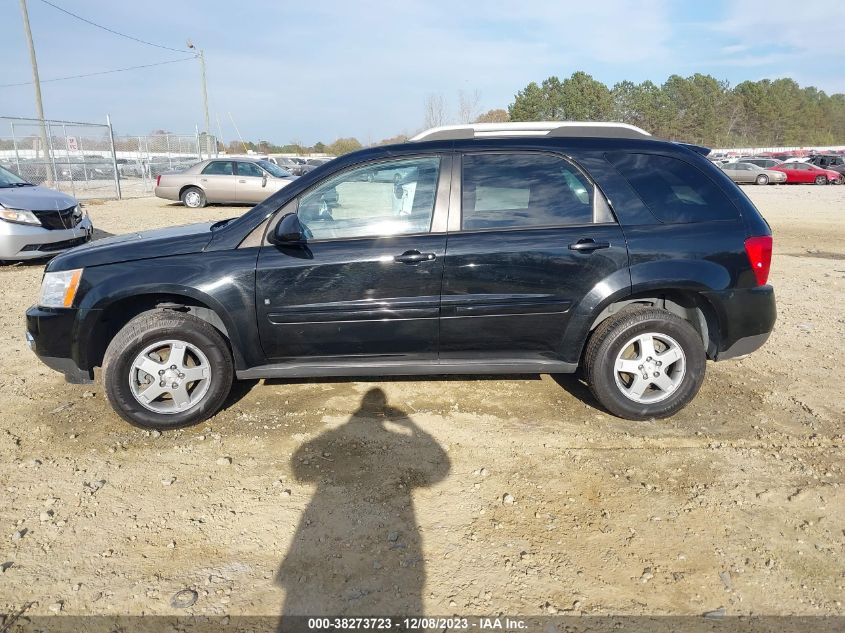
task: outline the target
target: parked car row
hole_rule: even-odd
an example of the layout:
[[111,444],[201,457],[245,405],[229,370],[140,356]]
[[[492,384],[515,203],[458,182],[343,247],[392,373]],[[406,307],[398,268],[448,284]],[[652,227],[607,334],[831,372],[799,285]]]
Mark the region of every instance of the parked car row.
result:
[[267,160],[290,172],[293,176],[301,176],[306,174],[318,167],[328,162],[333,159],[327,158],[316,158],[288,157],[268,157]]
[[824,159],[824,165],[831,165],[830,158],[842,160],[842,157],[825,157],[818,156],[813,158],[818,162],[780,162],[773,159],[757,157],[743,158],[737,161],[713,161],[736,183],[765,185],[770,184],[789,184],[800,183],[824,185],[829,184],[841,184],[845,179],[843,162],[833,163],[840,165],[840,171],[818,164]]
[[55,172],[56,177],[61,180],[110,180],[114,178],[114,168],[111,160],[98,156],[57,156],[49,160],[44,158],[28,159],[3,160],[0,164],[1,167],[33,184],[40,184],[49,180],[51,171]]

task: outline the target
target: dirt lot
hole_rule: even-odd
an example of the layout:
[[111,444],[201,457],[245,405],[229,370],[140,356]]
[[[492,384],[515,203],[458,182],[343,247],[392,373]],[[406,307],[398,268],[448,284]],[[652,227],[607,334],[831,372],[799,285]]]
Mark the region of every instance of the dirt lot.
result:
[[[845,341],[845,187],[780,187],[747,189],[774,228],[776,249],[771,279],[778,292],[779,321],[767,347],[746,360],[708,365],[708,377],[696,401],[672,420],[633,424],[602,413],[575,379],[548,377],[307,381],[270,381],[242,386],[224,411],[202,426],[159,435],[134,429],[110,411],[100,386],[71,386],[36,360],[24,343],[24,309],[36,299],[42,265],[0,267],[0,500],[0,613],[30,605],[27,614],[272,614],[300,612],[316,605],[328,612],[531,614],[562,612],[606,614],[696,614],[724,607],[728,614],[845,614],[845,396],[840,363]],[[231,216],[232,209],[187,210],[152,198],[88,206],[98,229],[111,233]],[[170,606],[176,591],[195,589],[197,604],[182,610]]]

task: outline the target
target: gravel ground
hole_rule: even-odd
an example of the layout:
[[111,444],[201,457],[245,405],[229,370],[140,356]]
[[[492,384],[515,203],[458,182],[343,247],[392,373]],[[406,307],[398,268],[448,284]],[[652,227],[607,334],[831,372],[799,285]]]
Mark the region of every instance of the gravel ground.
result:
[[[492,613],[699,614],[724,607],[726,614],[845,614],[845,505],[843,437],[845,406],[839,361],[845,345],[845,245],[845,187],[749,187],[747,191],[775,229],[775,256],[771,277],[778,294],[779,321],[768,345],[748,359],[709,365],[706,382],[694,403],[670,420],[634,424],[599,411],[583,386],[570,377],[267,381],[240,385],[225,410],[201,426],[163,434],[144,432],[122,422],[109,408],[100,385],[72,386],[37,361],[24,344],[24,311],[36,298],[42,265],[0,266],[0,341],[0,607],[2,613],[28,606],[27,614],[273,614],[301,612],[317,606],[331,613],[488,614]],[[193,211],[154,198],[88,205],[98,231],[111,233],[227,217],[244,210],[216,207]],[[171,606],[174,593],[195,590],[197,601],[186,609]]]

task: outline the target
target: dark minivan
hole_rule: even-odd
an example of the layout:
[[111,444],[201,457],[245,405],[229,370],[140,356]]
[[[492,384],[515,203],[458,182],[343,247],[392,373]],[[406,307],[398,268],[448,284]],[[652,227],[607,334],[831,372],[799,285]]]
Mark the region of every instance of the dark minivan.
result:
[[208,418],[221,407],[235,378],[575,372],[579,367],[599,402],[614,414],[628,419],[666,418],[689,403],[703,382],[706,359],[720,360],[748,354],[766,342],[776,318],[774,292],[767,283],[772,251],[771,229],[742,191],[705,158],[707,149],[658,139],[625,124],[511,123],[437,127],[404,144],[372,148],[345,155],[309,173],[236,219],[106,238],[56,257],[48,264],[38,305],[27,311],[28,342],[39,358],[74,382],[90,382],[100,366],[107,395],[115,410],[129,422],[146,427],[173,428]]

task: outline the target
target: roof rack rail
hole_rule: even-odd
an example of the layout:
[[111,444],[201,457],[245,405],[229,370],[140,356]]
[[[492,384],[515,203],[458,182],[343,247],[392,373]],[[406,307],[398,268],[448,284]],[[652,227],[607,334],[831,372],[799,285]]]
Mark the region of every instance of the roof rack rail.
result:
[[443,126],[431,128],[412,137],[409,141],[462,140],[480,138],[524,137],[587,137],[643,139],[652,138],[649,133],[635,126],[623,123],[609,122],[543,121],[539,122],[483,123]]

